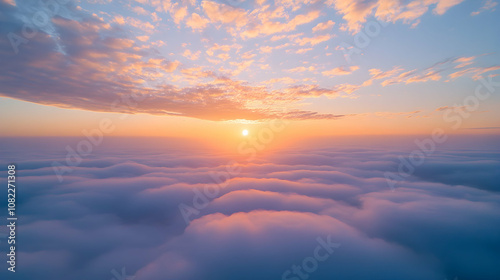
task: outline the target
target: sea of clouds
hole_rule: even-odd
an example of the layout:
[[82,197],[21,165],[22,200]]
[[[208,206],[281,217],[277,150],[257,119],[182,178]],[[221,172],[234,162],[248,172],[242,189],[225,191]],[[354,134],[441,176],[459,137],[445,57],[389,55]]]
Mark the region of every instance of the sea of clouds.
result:
[[[229,155],[162,140],[162,145],[151,145],[139,139],[119,144],[103,145],[84,158],[60,179],[54,171],[53,162],[65,163],[66,144],[77,143],[75,139],[55,140],[2,139],[2,166],[13,163],[17,165],[17,271],[13,274],[2,268],[2,279],[117,279],[235,280],[254,279],[382,279],[387,280],[500,279],[500,151],[495,141],[475,146],[456,147],[449,145],[426,156],[425,163],[415,168],[414,172],[391,189],[384,174],[397,171],[400,156],[408,155],[408,150],[387,146],[366,145],[348,146],[320,145],[276,151],[236,165]],[[1,194],[0,213],[7,213],[6,194]],[[228,162],[237,167],[237,172],[226,177]],[[207,184],[212,186],[212,196],[204,195]],[[0,247],[4,253],[8,245],[2,239]],[[4,265],[7,257],[3,252],[1,258]],[[5,168],[1,177],[6,178]]]

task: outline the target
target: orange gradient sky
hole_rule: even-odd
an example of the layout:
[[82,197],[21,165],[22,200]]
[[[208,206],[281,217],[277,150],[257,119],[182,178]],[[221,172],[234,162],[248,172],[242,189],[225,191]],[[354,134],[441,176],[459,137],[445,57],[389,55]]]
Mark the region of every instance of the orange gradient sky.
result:
[[[496,35],[499,16],[495,8],[475,1],[430,1],[412,5],[375,1],[370,5],[362,5],[355,0],[314,2],[304,1],[248,1],[235,5],[211,1],[133,1],[128,5],[82,2],[59,7],[60,14],[56,15],[29,40],[16,42],[7,36],[1,38],[0,98],[0,136],[82,136],[82,131],[97,128],[100,120],[110,118],[115,128],[111,136],[153,136],[188,138],[222,144],[240,142],[242,129],[248,129],[253,137],[273,119],[284,119],[289,123],[278,138],[285,142],[317,137],[341,135],[428,135],[434,128],[441,128],[452,134],[500,134],[499,89],[494,84],[500,69],[499,39]],[[23,17],[30,14],[22,2],[0,0],[6,19],[13,22],[11,33],[22,37]],[[369,42],[361,44],[359,40],[366,37]],[[485,98],[477,98],[477,88]],[[125,104],[132,97],[141,99]]]

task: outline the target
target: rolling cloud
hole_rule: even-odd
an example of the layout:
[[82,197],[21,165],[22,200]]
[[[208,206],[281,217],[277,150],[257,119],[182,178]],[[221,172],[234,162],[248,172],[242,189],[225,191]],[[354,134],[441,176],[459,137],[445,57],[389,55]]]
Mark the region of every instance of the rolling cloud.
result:
[[[192,205],[195,189],[202,190],[208,184],[215,184],[211,174],[223,171],[232,158],[192,146],[170,150],[178,144],[146,145],[140,149],[115,145],[110,142],[85,159],[59,182],[51,166],[53,161],[64,161],[63,143],[47,145],[44,153],[32,153],[43,141],[29,147],[24,142],[3,140],[3,165],[15,160],[19,172],[19,242],[18,257],[20,266],[15,279],[110,279],[123,268],[138,279],[282,279],[283,273],[312,254],[319,238],[342,244],[310,275],[312,279],[367,279],[375,277],[383,279],[496,279],[500,274],[499,268],[500,196],[498,187],[499,153],[494,144],[479,150],[450,149],[437,151],[393,192],[388,186],[383,174],[397,169],[398,156],[407,154],[403,149],[371,146],[294,149],[261,156],[250,162],[240,162],[241,172],[225,181],[218,194],[186,224],[179,210],[179,204]],[[286,279],[293,279],[298,275],[290,274]]]

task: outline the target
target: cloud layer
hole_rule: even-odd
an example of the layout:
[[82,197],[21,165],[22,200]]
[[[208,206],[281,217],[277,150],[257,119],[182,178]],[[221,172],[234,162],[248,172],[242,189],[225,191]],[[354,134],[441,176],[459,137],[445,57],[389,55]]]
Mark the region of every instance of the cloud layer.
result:
[[[239,160],[241,171],[225,180],[218,193],[197,213],[190,216],[191,222],[186,224],[179,209],[181,203],[192,206],[195,195],[216,182],[217,174],[223,174],[233,157],[194,147],[175,148],[179,144],[145,145],[152,148],[138,150],[136,145],[122,146],[110,143],[99,148],[59,182],[52,168],[53,161],[65,162],[64,144],[31,144],[21,141],[2,140],[4,146],[2,164],[15,162],[18,167],[18,189],[19,203],[18,254],[19,266],[14,279],[110,279],[124,267],[128,275],[143,279],[282,279],[284,272],[313,254],[319,238],[342,244],[309,275],[313,279],[454,279],[497,279],[500,275],[497,264],[500,260],[500,196],[498,187],[500,166],[498,146],[493,144],[478,150],[456,148],[437,151],[428,157],[423,165],[392,192],[384,177],[384,172],[397,170],[398,156],[408,156],[408,151],[402,148],[367,145],[327,147],[289,150],[262,155],[251,161]],[[46,152],[40,152],[38,145],[43,145]],[[6,212],[6,205],[2,203],[2,211]],[[288,279],[299,276],[291,274]]]

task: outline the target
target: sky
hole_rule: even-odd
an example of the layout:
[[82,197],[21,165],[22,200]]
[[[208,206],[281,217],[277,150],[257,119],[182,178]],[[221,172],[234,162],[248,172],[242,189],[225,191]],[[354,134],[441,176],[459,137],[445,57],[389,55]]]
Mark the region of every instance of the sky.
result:
[[[0,225],[0,279],[221,280],[305,280],[310,279],[459,280],[500,279],[500,75],[499,0],[191,0],[181,1],[159,0],[0,0],[0,177],[16,195],[0,190],[0,216],[16,217],[16,231]],[[12,250],[16,259],[16,273],[6,269],[12,266]],[[15,203],[15,213],[10,214],[9,203]],[[16,248],[9,247],[14,233]]]
[[[428,0],[416,1],[379,0],[277,1],[256,0],[184,1],[139,0],[135,1],[57,1],[50,5],[37,1],[1,0],[0,55],[0,116],[8,121],[0,123],[1,136],[82,136],[82,130],[96,128],[100,120],[110,118],[117,127],[112,134],[118,136],[167,136],[221,141],[238,137],[244,128],[254,132],[274,118],[289,121],[287,139],[336,135],[362,135],[427,134],[437,127],[447,128],[453,134],[499,134],[498,89],[476,104],[468,103],[479,85],[483,93],[498,77],[500,65],[498,26],[500,20],[497,1]],[[459,126],[454,126],[456,116],[462,119]]]

